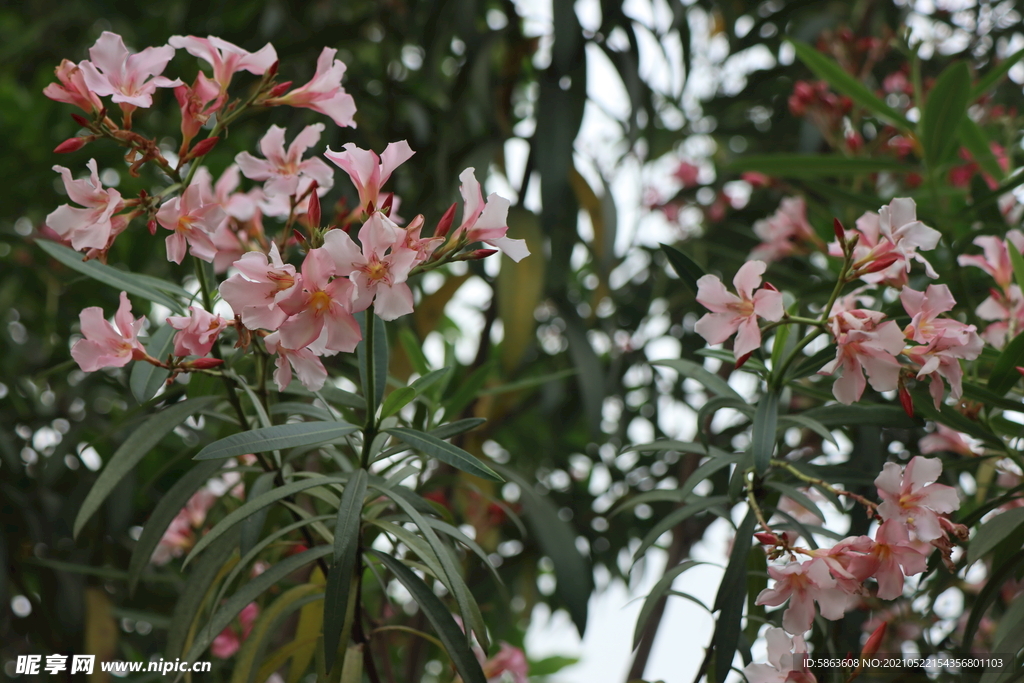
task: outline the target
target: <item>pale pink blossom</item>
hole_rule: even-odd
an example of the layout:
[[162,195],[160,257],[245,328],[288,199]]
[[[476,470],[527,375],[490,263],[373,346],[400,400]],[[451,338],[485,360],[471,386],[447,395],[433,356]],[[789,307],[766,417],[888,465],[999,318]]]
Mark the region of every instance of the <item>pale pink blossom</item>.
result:
[[981,320],[992,321],[981,335],[987,343],[998,349],[1002,349],[1010,337],[1017,334],[1019,330],[1024,329],[1024,297],[1019,286],[1012,283],[1005,292],[995,289],[990,290],[990,295],[976,308],[975,313]]
[[203,357],[209,353],[217,339],[221,331],[227,327],[228,321],[218,315],[190,306],[189,310],[190,316],[172,316],[167,318],[167,323],[178,331],[174,338],[174,355],[181,357],[192,355]]
[[173,519],[159,541],[150,558],[150,562],[157,566],[165,565],[174,558],[181,557],[186,549],[193,545],[195,540],[188,512],[183,508]]
[[324,129],[324,124],[313,124],[304,128],[295,138],[289,147],[285,149],[285,130],[273,124],[260,141],[260,150],[266,159],[260,159],[247,152],[239,153],[235,159],[243,175],[253,180],[264,181],[265,195],[291,197],[297,195],[301,177],[315,180],[324,191],[333,187],[333,170],[317,156],[302,161],[303,154],[311,147],[317,144]]
[[58,165],[53,167],[61,176],[69,198],[84,209],[66,204],[60,206],[46,217],[46,224],[63,239],[71,242],[72,247],[77,250],[96,249],[101,250],[107,247],[112,237],[123,229],[123,221],[113,215],[125,207],[121,194],[113,188],[103,188],[99,178],[97,164],[93,158],[86,164],[90,172],[90,179],[73,179],[70,170]]
[[742,358],[761,346],[761,334],[758,325],[758,317],[772,322],[780,320],[784,312],[782,294],[773,288],[762,288],[755,292],[761,283],[761,277],[768,266],[762,261],[747,261],[737,272],[733,280],[738,296],[728,292],[719,278],[713,275],[704,275],[698,281],[697,301],[710,310],[695,324],[695,330],[710,344],[721,343],[738,332],[734,347],[734,353],[737,359]]
[[863,536],[846,538],[830,548],[807,551],[809,555],[820,559],[825,563],[836,582],[837,588],[850,595],[860,595],[863,591],[862,582],[870,576],[870,572],[864,573],[858,570],[858,563],[872,548],[873,542],[870,538]]
[[1024,252],[1024,233],[1017,229],[1013,229],[1006,232],[1006,241],[994,236],[980,236],[974,239],[973,243],[983,249],[983,255],[962,255],[958,257],[958,264],[962,266],[977,266],[993,277],[999,287],[1006,293],[1014,280],[1014,274],[1007,245],[1007,241],[1012,243],[1019,252]]
[[87,87],[82,69],[70,60],[64,59],[55,70],[59,83],[51,83],[44,88],[43,94],[52,100],[72,104],[90,114],[102,110],[102,101]]
[[180,196],[170,199],[161,206],[156,215],[156,219],[159,224],[173,233],[166,238],[167,260],[180,264],[184,258],[187,245],[195,257],[212,263],[216,255],[216,247],[210,237],[225,219],[224,210],[205,192],[200,184],[192,183]]
[[373,151],[360,149],[353,143],[347,143],[339,153],[328,148],[324,156],[346,172],[357,190],[362,210],[369,211],[370,203],[377,209],[381,204],[380,190],[397,167],[409,159],[414,153],[406,141],[388,143],[383,153],[379,156]]
[[929,454],[947,451],[968,457],[976,457],[982,453],[979,441],[942,424],[937,423],[935,431],[926,435],[919,440],[918,447],[921,454]]
[[905,337],[918,343],[926,344],[943,335],[954,335],[961,337],[969,333],[965,325],[955,320],[940,318],[940,314],[952,310],[956,303],[947,285],[929,285],[924,293],[905,286],[901,291],[900,298],[905,310],[911,317],[911,322],[904,330]]
[[283,262],[276,245],[272,243],[269,257],[261,252],[256,251],[248,252],[233,264],[238,271],[221,284],[219,290],[223,299],[228,302],[235,314],[241,316],[243,324],[251,329],[277,330],[288,316],[280,306],[280,302],[292,294],[295,287],[300,286],[301,278],[292,265]]
[[94,94],[101,96],[112,96],[113,102],[134,107],[149,108],[152,104],[152,96],[157,87],[175,87],[183,84],[180,80],[171,80],[160,75],[174,55],[174,48],[170,46],[149,47],[136,54],[130,54],[120,36],[105,30],[89,52],[91,61],[80,62],[86,85]]
[[203,73],[199,72],[192,87],[184,84],[174,88],[174,94],[179,106],[181,117],[181,129],[183,137],[183,144],[187,145],[197,134],[219,107],[220,102],[210,103],[217,99],[220,93],[219,86],[213,81],[207,78]]
[[301,285],[294,287],[289,295],[277,303],[290,317],[279,327],[281,344],[290,349],[301,349],[312,344],[326,329],[327,335],[326,350],[340,352],[352,352],[362,337],[358,324],[352,315],[353,283],[341,273],[337,273],[335,264],[329,252],[322,247],[308,251],[302,266]]
[[279,332],[275,332],[265,337],[264,341],[268,352],[277,355],[274,379],[279,391],[284,391],[291,382],[293,371],[303,385],[310,391],[319,391],[325,384],[328,374],[321,360],[310,347],[298,349],[288,349],[281,345]]
[[375,313],[384,320],[393,320],[413,311],[413,295],[406,282],[418,252],[403,247],[406,237],[405,231],[379,211],[373,213],[360,229],[359,238],[362,245],[362,250],[345,231],[339,229],[328,231],[324,238],[324,249],[333,258],[338,274],[346,274],[355,286],[353,310],[357,311],[364,310],[373,302]]
[[[869,284],[883,284],[896,288],[902,288],[908,281],[907,271],[903,254],[895,249],[895,245],[882,235],[878,213],[868,211],[856,220],[855,229],[844,230],[844,239],[848,241],[855,237],[857,238],[852,254],[852,271],[863,281]],[[830,256],[844,257],[842,245],[836,240],[828,245]]]
[[877,509],[883,520],[896,520],[913,530],[921,541],[930,541],[944,535],[938,516],[955,511],[961,506],[955,488],[934,482],[942,472],[942,460],[915,456],[903,470],[897,463],[887,462],[874,482],[882,502]]
[[306,84],[283,95],[266,101],[269,106],[284,105],[308,108],[328,116],[340,127],[355,127],[354,115],[356,108],[353,98],[347,94],[341,84],[346,68],[345,64],[339,60],[334,59],[337,49],[325,47],[318,58],[316,71],[312,79]]
[[772,262],[793,254],[803,247],[808,242],[812,242],[817,239],[816,233],[806,217],[806,205],[803,197],[788,197],[783,199],[775,213],[768,218],[756,221],[752,229],[762,243],[751,252],[749,258]]
[[916,216],[916,203],[911,198],[893,198],[889,205],[879,208],[879,224],[881,233],[903,257],[906,263],[905,268],[909,272],[911,259],[916,260],[924,265],[928,277],[935,279],[937,275],[929,262],[919,254],[917,250],[930,251],[937,246],[941,233],[918,220]]
[[483,653],[474,647],[477,656],[480,660],[484,675],[489,683],[495,683],[506,680],[502,675],[508,673],[513,683],[528,683],[528,661],[522,649],[513,646],[506,642],[501,642],[499,652],[489,659],[483,660]]
[[256,75],[263,75],[277,60],[277,55],[273,46],[269,43],[255,53],[251,53],[227,41],[215,36],[209,36],[205,39],[194,36],[185,36],[175,35],[168,38],[168,45],[178,49],[184,49],[190,54],[207,62],[213,69],[213,80],[218,84],[221,91],[226,91],[234,73],[244,70]]
[[895,321],[883,321],[884,315],[878,312],[860,309],[840,311],[829,319],[829,329],[837,345],[836,358],[819,370],[819,374],[830,375],[839,372],[840,376],[833,384],[833,393],[837,400],[848,405],[860,399],[866,386],[864,372],[875,391],[889,391],[897,389],[900,366],[897,357],[904,347],[904,337]]
[[802,563],[793,563],[782,567],[768,566],[768,573],[775,581],[774,585],[761,591],[756,600],[757,605],[778,606],[789,600],[789,605],[783,615],[783,626],[789,634],[801,634],[810,629],[815,615],[814,603],[817,602],[822,616],[830,620],[841,619],[846,612],[849,602],[848,596],[839,588],[826,563],[821,558],[815,558]]
[[[425,262],[446,239],[442,236],[436,236],[424,238],[420,236],[424,223],[423,215],[418,215],[404,230],[404,239],[400,239],[400,246],[415,252],[414,264]],[[394,219],[394,212],[388,217]]]
[[782,628],[769,628],[765,633],[767,647],[768,663],[750,663],[742,671],[748,683],[816,683],[816,678],[807,667],[806,662],[808,652],[806,643],[801,635],[788,636]]
[[137,337],[144,324],[144,316],[137,319],[132,319],[131,304],[126,293],[122,291],[120,295],[120,303],[112,324],[106,320],[100,307],[89,307],[82,310],[80,314],[81,331],[84,338],[77,341],[71,350],[71,355],[83,371],[89,372],[108,367],[123,367],[132,360],[145,358],[147,353]]
[[873,576],[878,584],[877,597],[884,600],[891,600],[902,596],[905,576],[911,576],[923,572],[927,565],[927,557],[910,539],[906,525],[898,519],[890,519],[883,522],[876,531],[874,540],[870,545],[869,551],[854,558],[849,568],[853,574],[865,578]]
[[239,630],[232,626],[227,627],[213,639],[210,649],[211,654],[221,659],[227,659],[235,654],[249,635],[260,613],[258,603],[252,602],[240,611],[238,618]]
[[510,201],[494,193],[490,194],[485,202],[473,168],[467,168],[460,175],[460,192],[464,200],[464,208],[462,224],[455,230],[451,239],[455,240],[464,235],[469,243],[482,242],[499,249],[512,260],[518,262],[531,254],[524,239],[507,238],[507,217]]
[[190,498],[183,509],[183,511],[192,527],[198,529],[202,527],[205,522],[208,512],[218,500],[219,496],[208,484],[197,491]]

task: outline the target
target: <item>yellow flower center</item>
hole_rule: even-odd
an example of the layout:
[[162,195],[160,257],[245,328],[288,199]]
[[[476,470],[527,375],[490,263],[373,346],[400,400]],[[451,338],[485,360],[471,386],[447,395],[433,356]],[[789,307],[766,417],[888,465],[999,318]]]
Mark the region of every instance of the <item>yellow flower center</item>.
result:
[[323,312],[329,308],[331,303],[331,297],[326,292],[320,291],[312,293],[309,303],[309,306],[318,314]]

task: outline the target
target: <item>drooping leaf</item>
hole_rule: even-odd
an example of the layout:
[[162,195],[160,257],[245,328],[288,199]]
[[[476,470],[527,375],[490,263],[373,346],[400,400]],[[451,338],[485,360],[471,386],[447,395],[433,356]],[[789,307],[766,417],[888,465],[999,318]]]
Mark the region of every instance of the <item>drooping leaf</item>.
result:
[[684,359],[651,360],[651,365],[658,365],[668,367],[677,371],[682,377],[692,379],[698,382],[711,392],[719,396],[732,398],[741,401],[745,401],[728,383],[725,379],[706,369],[700,364]]
[[466,451],[436,437],[430,434],[407,428],[395,427],[383,431],[405,442],[407,445],[456,468],[478,477],[495,481],[503,481],[501,477],[479,459]]
[[1014,279],[1018,286],[1022,286],[1024,282],[1024,259],[1014,243],[1010,240],[1005,241],[1013,270],[1014,274]]
[[196,491],[202,486],[222,467],[222,463],[212,461],[197,464],[179,479],[158,501],[134,546],[129,564],[129,590],[133,595],[142,572],[149,563],[151,557],[163,535],[173,519],[181,510]]
[[183,655],[193,623],[202,606],[211,596],[217,580],[234,567],[232,556],[237,552],[238,542],[238,533],[236,528],[210,547],[209,551],[200,559],[189,573],[188,578],[174,607],[167,639],[167,659],[177,658]]
[[788,415],[779,417],[779,430],[784,430],[793,427],[808,429],[814,432],[827,441],[838,447],[838,444],[835,439],[830,430],[816,420],[800,413],[799,415]]
[[179,402],[163,408],[140,425],[113,454],[102,471],[80,507],[74,526],[75,538],[86,523],[113,491],[117,484],[169,433],[191,415],[215,402],[216,397],[203,397]]
[[486,679],[479,663],[469,646],[463,633],[445,606],[424,581],[399,560],[375,549],[366,551],[378,558],[409,592],[420,607],[440,638],[457,670],[466,683],[486,683]]
[[253,453],[320,444],[336,440],[356,431],[357,427],[343,422],[331,421],[311,421],[259,428],[226,437],[206,446],[195,456],[195,460],[222,459]]
[[936,168],[952,153],[959,137],[957,133],[967,113],[970,94],[970,75],[967,63],[962,61],[952,63],[942,72],[928,95],[928,100],[924,107],[918,129],[922,141],[925,162],[932,169]]
[[821,53],[812,46],[797,40],[790,39],[798,58],[820,78],[824,79],[839,92],[848,96],[857,103],[877,116],[904,131],[910,131],[913,127],[902,114],[887,105],[858,80],[847,72],[835,61]]
[[1009,71],[1015,65],[1024,57],[1024,49],[1021,49],[1003,60],[983,76],[974,86],[971,90],[970,97],[971,102],[975,101],[986,93],[1000,81]]
[[358,558],[362,509],[367,487],[367,472],[360,468],[351,477],[342,496],[334,529],[333,559],[327,578],[326,592],[324,604],[324,649],[327,672],[331,672],[340,641],[348,602],[351,598],[349,591]]
[[639,560],[661,535],[669,531],[690,517],[702,513],[719,506],[728,506],[730,501],[728,496],[716,496],[707,498],[696,498],[691,502],[684,506],[674,510],[658,521],[644,537],[633,556],[633,562]]
[[[144,403],[154,397],[169,375],[169,370],[151,364],[147,362],[135,362],[131,371],[129,385],[133,395],[140,404]],[[173,338],[176,330],[169,325],[163,325],[152,335],[146,347],[147,353],[158,360],[165,360],[173,348]]]
[[[256,546],[260,539],[269,509],[269,507],[265,507],[257,511],[241,522],[240,539],[240,552],[243,556]],[[248,499],[257,498],[271,490],[275,484],[276,472],[267,472],[260,475],[246,493]]]
[[976,596],[970,615],[964,628],[963,643],[973,643],[975,635],[983,617],[991,603],[1000,592],[1004,584],[1020,567],[1024,566],[1024,550],[1020,550],[1007,559],[1003,564],[992,568],[983,586]]
[[714,645],[715,678],[717,683],[724,683],[731,669],[734,656],[740,639],[742,615],[747,592],[747,570],[748,560],[756,518],[753,510],[749,509],[743,521],[737,530],[730,559],[720,585],[713,608],[720,611],[715,630]]
[[382,420],[395,414],[398,412],[416,397],[417,393],[415,389],[410,386],[397,388],[389,394],[382,405],[380,417]]
[[968,547],[967,560],[968,564],[972,564],[993,550],[1001,543],[1016,532],[1024,528],[1024,508],[1012,508],[1002,512],[980,526],[971,540]]
[[667,570],[662,577],[654,586],[649,593],[639,614],[635,626],[632,646],[634,650],[639,644],[649,619],[659,601],[671,587],[675,579],[684,572],[696,566],[707,563],[690,560],[686,560],[678,565]]
[[908,417],[902,408],[898,406],[886,405],[858,404],[848,405],[835,404],[808,409],[802,414],[814,420],[827,427],[836,428],[860,425],[875,425],[880,427],[903,428],[913,428],[919,425],[913,419]]
[[36,244],[45,252],[60,262],[76,271],[114,288],[146,299],[164,306],[179,314],[184,314],[184,307],[180,300],[171,296],[165,291],[169,288],[174,288],[175,293],[183,300],[190,300],[192,295],[183,289],[175,287],[169,283],[162,283],[163,289],[155,287],[152,281],[139,275],[104,264],[96,260],[82,261],[82,254],[60,244],[45,240],[37,240]]
[[268,608],[262,611],[250,630],[236,656],[232,672],[231,683],[250,683],[253,679],[266,640],[281,619],[308,604],[323,600],[323,586],[311,583],[306,583],[291,588],[275,599]]
[[1015,368],[1019,366],[1024,366],[1024,332],[1009,342],[998,357],[992,369],[987,386],[989,390],[1003,397],[1008,391],[1014,387],[1021,378],[1020,373]]
[[989,140],[979,125],[972,120],[969,116],[965,116],[960,125],[960,141],[963,146],[968,149],[974,159],[988,175],[1000,182],[1004,179],[1004,173],[989,144]]
[[680,250],[668,245],[662,244],[659,246],[679,278],[684,283],[695,297],[698,292],[698,287],[697,282],[705,273],[701,267]]
[[776,390],[771,389],[763,395],[758,403],[753,422],[751,440],[751,451],[756,472],[760,475],[767,471],[772,456],[774,452],[777,439],[778,411],[779,395]]

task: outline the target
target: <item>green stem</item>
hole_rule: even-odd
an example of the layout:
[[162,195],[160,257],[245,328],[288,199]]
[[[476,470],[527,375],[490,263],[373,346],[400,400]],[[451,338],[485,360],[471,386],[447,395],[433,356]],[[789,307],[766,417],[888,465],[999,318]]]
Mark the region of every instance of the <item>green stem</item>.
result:
[[373,303],[365,312],[365,335],[364,342],[366,370],[366,385],[363,389],[365,394],[366,408],[366,421],[364,427],[364,436],[361,457],[361,469],[367,469],[369,464],[372,443],[377,435],[378,426],[376,420],[376,380],[374,350],[375,352],[375,315]]

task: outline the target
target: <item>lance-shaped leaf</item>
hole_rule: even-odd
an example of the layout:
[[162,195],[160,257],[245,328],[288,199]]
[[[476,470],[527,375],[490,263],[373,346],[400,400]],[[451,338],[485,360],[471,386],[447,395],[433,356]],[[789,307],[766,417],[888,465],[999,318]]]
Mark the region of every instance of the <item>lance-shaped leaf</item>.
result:
[[274,634],[274,628],[284,618],[308,604],[320,601],[324,597],[322,585],[307,583],[289,589],[274,600],[270,607],[262,612],[246,637],[236,657],[231,679],[231,683],[251,683],[258,660],[268,637]]
[[692,379],[698,382],[711,392],[719,396],[732,398],[741,401],[745,401],[728,383],[725,379],[714,373],[709,371],[700,364],[683,359],[652,360],[652,364],[666,367],[676,370],[682,377]]
[[203,448],[195,458],[196,460],[221,459],[254,453],[327,443],[341,438],[356,431],[357,427],[343,422],[331,421],[311,421],[265,427],[235,434],[219,440]]
[[458,672],[466,683],[486,683],[486,679],[479,663],[469,646],[463,633],[445,606],[423,580],[399,560],[379,551],[371,549],[367,552],[378,558],[395,576],[409,592],[420,607],[440,638]]
[[[270,507],[264,507],[242,521],[240,540],[240,554],[245,555],[259,542],[268,512]],[[247,498],[252,499],[257,498],[271,490],[275,484],[276,472],[267,472],[259,476],[247,492]]]
[[1024,508],[1014,508],[1002,512],[980,526],[968,545],[967,561],[969,565],[973,563],[993,550],[1007,538],[1024,529]]
[[[387,381],[388,367],[388,342],[385,324],[377,315],[368,316],[372,319],[367,324],[367,311],[356,316],[363,331],[363,340],[359,342],[356,349],[362,390],[364,396],[365,406],[371,414],[375,414],[377,409],[381,402]],[[366,342],[368,335],[368,324],[372,324],[373,354],[366,354]],[[370,361],[369,355],[372,355],[373,369],[368,369],[367,365]]]
[[633,639],[633,649],[638,646],[643,635],[646,625],[659,601],[668,592],[674,581],[679,575],[693,567],[707,563],[690,560],[686,560],[678,565],[667,570],[648,595],[637,619]]
[[1006,58],[982,77],[973,87],[970,94],[970,101],[974,101],[983,95],[1000,81],[1008,73],[1010,69],[1024,57],[1024,48]]
[[698,292],[697,280],[705,274],[702,268],[680,250],[669,245],[661,244],[660,247],[673,269],[681,280],[695,297]]
[[[169,370],[151,364],[147,362],[137,362],[133,364],[130,376],[129,385],[133,395],[140,404],[144,403],[154,397],[169,375]],[[159,360],[165,360],[172,351],[173,347],[173,338],[176,330],[169,325],[164,325],[156,330],[146,346],[147,354]]]
[[968,149],[974,159],[988,175],[1000,182],[1004,179],[1004,172],[990,146],[988,138],[979,125],[972,120],[968,115],[961,120],[959,135],[961,144]]
[[755,513],[751,508],[737,530],[730,560],[722,579],[713,609],[721,610],[716,626],[714,638],[715,683],[724,683],[731,669],[733,660],[740,638],[743,607],[746,600],[747,586],[746,574],[752,536],[756,521]]
[[1021,376],[1015,368],[1024,365],[1024,332],[1013,339],[1003,350],[993,366],[987,388],[998,395],[1003,396],[1016,385]]
[[154,285],[155,278],[149,278],[112,267],[95,260],[83,261],[81,254],[60,244],[45,240],[37,240],[36,244],[48,254],[60,262],[76,271],[114,288],[146,299],[164,306],[177,313],[184,313],[184,307],[180,300],[174,298],[166,292],[169,288],[186,301],[193,296],[185,290],[163,282],[160,288]]
[[327,672],[331,672],[333,666],[344,624],[348,601],[353,598],[348,594],[358,558],[362,507],[367,487],[367,472],[361,468],[353,474],[345,488],[340,504],[334,531],[333,558],[327,579],[324,607],[324,648]]
[[129,591],[133,595],[142,572],[148,564],[166,529],[196,491],[202,486],[222,467],[222,463],[211,461],[197,464],[177,481],[158,501],[151,515],[145,524],[133,550],[129,565]]
[[944,70],[929,93],[921,118],[919,129],[926,164],[933,169],[946,160],[953,150],[959,138],[958,133],[962,122],[967,115],[970,91],[970,75],[967,63],[960,61],[952,64]]
[[756,471],[760,475],[767,471],[772,456],[774,452],[777,438],[778,412],[779,395],[776,390],[771,389],[762,396],[757,406],[753,422],[751,441],[751,450]]
[[503,480],[499,475],[477,458],[468,452],[430,434],[407,428],[394,427],[383,431],[399,439],[411,447],[454,467],[475,476],[499,482]]
[[220,607],[206,624],[199,628],[195,638],[184,659],[188,662],[195,662],[212,642],[214,638],[230,624],[246,606],[282,579],[302,567],[333,552],[331,546],[318,546],[282,560],[245,584]]
[[83,502],[74,524],[74,536],[76,537],[87,522],[127,473],[131,470],[170,432],[194,413],[214,403],[217,399],[213,397],[202,397],[176,403],[164,408],[142,423],[115,452],[107,463]]

